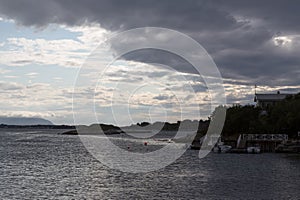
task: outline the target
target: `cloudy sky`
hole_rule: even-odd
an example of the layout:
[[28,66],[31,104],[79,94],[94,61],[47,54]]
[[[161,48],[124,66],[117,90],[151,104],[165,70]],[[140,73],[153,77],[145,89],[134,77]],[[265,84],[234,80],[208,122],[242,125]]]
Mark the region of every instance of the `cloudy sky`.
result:
[[[144,27],[160,27],[175,30],[187,35],[201,44],[214,61],[222,76],[228,104],[238,103],[243,104],[253,103],[254,85],[258,84],[258,92],[274,92],[278,90],[285,92],[300,92],[300,25],[300,1],[257,0],[247,1],[224,1],[220,0],[210,1],[142,1],[88,0],[84,1],[34,0],[0,0],[0,66],[1,116],[36,116],[48,119],[58,124],[73,124],[72,95],[81,103],[78,112],[82,114],[77,123],[93,123],[95,114],[99,122],[119,124],[128,124],[143,121],[153,121],[162,120],[175,121],[184,118],[198,119],[196,112],[199,106],[201,118],[206,118],[210,113],[212,95],[209,92],[201,76],[183,59],[175,55],[157,50],[143,50],[127,54],[116,60],[100,76],[97,72],[106,67],[102,64],[113,58],[116,53],[122,50],[122,45],[134,45],[144,39],[137,36],[125,38],[123,43],[111,44],[110,51],[99,52],[96,65],[81,74],[83,80],[74,91],[78,74],[93,51],[104,41],[112,35],[135,28]],[[89,80],[97,80],[97,84],[88,84]],[[86,99],[93,99],[93,105],[89,103]]]

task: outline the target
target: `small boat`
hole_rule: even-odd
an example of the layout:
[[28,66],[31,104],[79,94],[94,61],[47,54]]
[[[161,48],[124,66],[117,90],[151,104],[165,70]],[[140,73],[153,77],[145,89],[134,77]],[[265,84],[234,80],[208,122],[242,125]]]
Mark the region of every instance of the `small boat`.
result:
[[257,154],[261,153],[261,150],[259,146],[250,146],[252,147],[247,147],[247,153]]
[[229,152],[232,148],[233,147],[229,145],[225,145],[223,144],[225,143],[221,142],[219,143],[213,148],[213,152],[218,153],[225,153]]
[[172,139],[164,138],[162,139],[154,139],[154,141],[163,142],[169,143],[173,143]]
[[218,139],[218,141],[216,145],[214,146],[213,151],[213,152],[218,153],[225,153],[229,152],[232,148],[233,147],[229,145],[225,145],[224,142],[221,141],[221,139]]

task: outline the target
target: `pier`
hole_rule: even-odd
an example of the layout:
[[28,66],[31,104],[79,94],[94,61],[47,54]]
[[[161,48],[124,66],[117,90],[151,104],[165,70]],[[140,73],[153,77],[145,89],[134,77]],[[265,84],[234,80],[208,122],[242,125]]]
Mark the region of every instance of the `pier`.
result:
[[246,148],[252,146],[256,146],[256,145],[260,146],[262,152],[275,152],[277,146],[283,143],[284,142],[288,141],[288,135],[286,134],[241,134],[237,142],[237,148]]

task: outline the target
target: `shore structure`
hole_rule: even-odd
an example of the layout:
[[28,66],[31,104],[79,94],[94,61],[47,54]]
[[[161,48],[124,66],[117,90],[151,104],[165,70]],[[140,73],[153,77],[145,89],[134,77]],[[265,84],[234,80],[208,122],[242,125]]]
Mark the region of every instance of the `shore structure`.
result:
[[275,152],[277,146],[283,143],[288,141],[288,135],[284,134],[241,134],[238,139],[236,148],[239,149],[243,149],[249,147],[255,146],[259,146],[262,152]]
[[256,102],[256,106],[260,107],[264,109],[269,108],[267,107],[273,106],[279,102],[283,101],[285,99],[289,96],[293,96],[295,94],[283,94],[278,91],[278,92],[274,94],[260,93],[261,94],[255,93],[254,103],[255,102]]

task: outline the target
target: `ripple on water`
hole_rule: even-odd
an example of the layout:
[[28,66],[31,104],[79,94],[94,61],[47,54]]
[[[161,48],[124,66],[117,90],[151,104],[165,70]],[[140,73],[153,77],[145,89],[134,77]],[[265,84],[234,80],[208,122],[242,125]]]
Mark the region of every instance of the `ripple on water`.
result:
[[[245,154],[211,154],[202,160],[198,160],[198,151],[189,150],[173,164],[158,171],[141,174],[130,174],[110,169],[93,158],[84,147],[77,136],[67,136],[52,134],[44,134],[40,132],[28,133],[5,133],[1,132],[0,161],[0,199],[85,199],[163,199],[167,198],[172,199],[300,199],[299,189],[300,181],[300,161],[298,155],[272,154],[249,155]],[[124,139],[112,138],[116,144],[124,145]],[[132,140],[133,144],[140,145],[140,140]],[[158,146],[162,144],[153,144]]]

